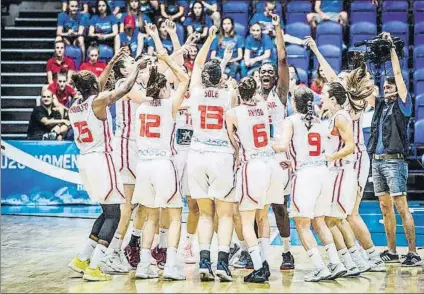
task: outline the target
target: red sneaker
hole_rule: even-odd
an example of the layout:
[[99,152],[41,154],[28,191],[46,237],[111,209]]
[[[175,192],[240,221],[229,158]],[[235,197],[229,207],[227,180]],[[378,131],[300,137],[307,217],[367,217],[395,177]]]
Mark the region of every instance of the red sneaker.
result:
[[136,268],[140,261],[140,248],[139,246],[135,246],[133,247],[129,245],[127,245],[124,249],[125,257],[127,258],[128,262],[131,266],[131,267]]
[[159,248],[157,245],[155,248],[151,250],[151,254],[154,259],[156,260],[158,268],[163,270],[166,262],[166,253],[167,249],[165,248]]

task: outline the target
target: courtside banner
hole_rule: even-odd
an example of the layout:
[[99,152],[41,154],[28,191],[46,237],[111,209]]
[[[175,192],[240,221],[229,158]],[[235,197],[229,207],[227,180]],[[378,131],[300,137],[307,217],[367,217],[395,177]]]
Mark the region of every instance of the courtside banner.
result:
[[73,142],[41,141],[13,141],[1,140],[1,168],[2,172],[1,201],[2,204],[16,205],[47,205],[70,204],[93,204],[80,183],[80,179],[77,167],[77,156],[79,152],[77,148]]

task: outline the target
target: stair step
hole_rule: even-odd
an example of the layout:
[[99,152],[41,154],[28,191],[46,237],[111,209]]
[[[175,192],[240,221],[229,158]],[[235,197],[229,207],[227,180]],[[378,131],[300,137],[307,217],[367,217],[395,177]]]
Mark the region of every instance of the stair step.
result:
[[60,10],[50,11],[46,11],[42,10],[38,11],[37,10],[34,10],[30,11],[20,11],[19,13],[19,17],[22,18],[57,18],[57,16],[60,12]]
[[44,38],[55,37],[56,35],[56,27],[14,27],[6,26],[4,30],[2,32],[2,37],[8,38],[27,37],[33,37],[33,38],[37,37]]
[[46,61],[53,56],[54,52],[54,49],[18,49],[10,48],[8,49],[1,49],[2,60],[37,60]]
[[33,108],[37,105],[37,101],[39,97],[40,96],[2,96],[1,99],[2,108],[6,109],[9,108]]
[[2,121],[29,121],[31,116],[32,110],[32,108],[12,108],[8,109],[1,109],[1,113]]
[[4,72],[45,72],[46,70],[46,65],[47,61],[21,61],[14,60],[10,61],[2,61],[1,64],[1,71]]
[[25,134],[27,133],[28,125],[29,122],[27,121],[2,121],[1,123],[2,133],[5,134],[14,134],[18,133]]
[[16,18],[15,21],[15,26],[18,27],[26,27],[30,26],[41,27],[56,26],[57,24],[57,18]]
[[45,85],[43,84],[1,84],[1,96],[29,96],[40,95],[41,91],[41,88]]
[[2,73],[1,76],[1,83],[12,84],[17,84],[30,83],[28,82],[35,83],[47,83],[47,74],[46,72],[42,73],[30,73],[26,72],[24,73],[21,72],[17,73]]
[[1,40],[2,48],[4,49],[13,48],[17,48],[26,49],[24,48],[33,49],[50,49],[54,48],[54,46],[55,38],[2,38]]
[[2,133],[1,136],[2,139],[13,140],[23,140],[27,138],[27,134],[15,134],[17,133],[10,134],[6,134]]

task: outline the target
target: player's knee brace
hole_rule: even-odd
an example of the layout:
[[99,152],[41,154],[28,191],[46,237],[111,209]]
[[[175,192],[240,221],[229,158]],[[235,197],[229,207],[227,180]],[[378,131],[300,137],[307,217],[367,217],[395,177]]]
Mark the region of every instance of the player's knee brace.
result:
[[111,204],[107,205],[103,206],[105,216],[105,220],[99,234],[99,239],[107,242],[110,243],[114,235],[119,223],[120,217],[120,205],[118,204]]
[[[95,221],[93,225],[92,230],[90,235],[90,239],[91,237],[94,241],[94,238],[97,238],[98,240],[98,236],[105,220],[105,215],[103,211],[102,213]],[[96,239],[95,241],[97,241]]]

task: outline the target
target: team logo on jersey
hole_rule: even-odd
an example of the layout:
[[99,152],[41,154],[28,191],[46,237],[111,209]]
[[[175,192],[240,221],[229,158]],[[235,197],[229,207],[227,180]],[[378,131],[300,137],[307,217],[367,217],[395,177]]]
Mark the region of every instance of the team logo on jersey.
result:
[[178,129],[176,135],[176,141],[178,145],[190,145],[193,133],[193,130],[182,129]]

